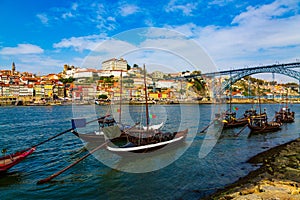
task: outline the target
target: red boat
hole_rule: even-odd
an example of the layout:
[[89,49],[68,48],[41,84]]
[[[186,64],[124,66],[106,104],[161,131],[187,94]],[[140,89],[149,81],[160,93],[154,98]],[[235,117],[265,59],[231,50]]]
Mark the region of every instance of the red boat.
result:
[[0,158],[0,172],[4,172],[6,171],[17,164],[23,160],[28,156],[33,153],[36,149],[37,148],[31,148],[28,150],[26,150],[14,153],[14,154],[7,155]]

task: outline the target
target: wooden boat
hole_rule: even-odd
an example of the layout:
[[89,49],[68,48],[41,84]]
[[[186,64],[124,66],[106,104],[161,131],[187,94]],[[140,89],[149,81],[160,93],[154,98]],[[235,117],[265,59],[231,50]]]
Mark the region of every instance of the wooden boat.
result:
[[265,114],[266,115],[257,116],[250,118],[249,117],[249,121],[248,126],[251,131],[251,134],[255,134],[271,132],[277,131],[281,129],[281,125],[283,125],[279,122],[273,122],[275,121],[269,122],[267,120],[267,115]]
[[[146,112],[146,129],[131,129],[126,132],[127,140],[126,144],[117,145],[112,142],[107,144],[107,150],[115,153],[126,152],[143,153],[150,152],[154,150],[162,148],[167,145],[176,143],[184,140],[188,132],[188,129],[182,131],[176,132],[170,133],[172,132],[166,132],[166,133],[156,129],[152,129],[149,127],[149,123],[148,102],[147,104],[148,99],[147,94],[146,79],[146,75],[145,64],[144,67],[144,80],[145,90]],[[112,127],[107,127],[102,130],[107,138],[112,138],[114,139],[121,135],[121,131],[118,133],[118,127],[114,127],[110,126]]]
[[232,128],[244,126],[248,123],[248,118],[238,118],[237,120],[236,115],[236,113],[234,112],[226,112],[225,114],[225,118],[222,120],[223,124],[223,128]]
[[28,156],[34,152],[36,148],[31,148],[28,150],[26,150],[7,155],[0,158],[0,172],[4,172],[8,170],[9,169],[22,161]]
[[284,108],[281,108],[279,112],[275,112],[275,121],[277,122],[286,123],[290,123],[294,122],[295,118],[295,112],[291,112],[290,109],[291,108],[282,107]]
[[261,103],[260,99],[259,84],[257,88],[258,90],[258,95],[259,111],[259,115],[250,117],[248,121],[248,126],[251,131],[250,134],[257,134],[271,132],[277,131],[281,129],[281,126],[282,124],[283,123],[274,121],[268,122],[268,118],[266,112],[262,113]]
[[[224,119],[222,119],[223,127],[225,129],[230,128],[234,128],[244,126],[248,123],[248,119],[245,117],[240,118],[236,118],[236,112],[233,112],[233,110],[238,110],[238,108],[236,107],[233,108],[232,105],[232,90],[230,85],[230,94],[229,103],[230,107],[229,110],[224,113]],[[230,81],[231,79],[231,73],[230,75]],[[231,84],[232,86],[232,83]]]

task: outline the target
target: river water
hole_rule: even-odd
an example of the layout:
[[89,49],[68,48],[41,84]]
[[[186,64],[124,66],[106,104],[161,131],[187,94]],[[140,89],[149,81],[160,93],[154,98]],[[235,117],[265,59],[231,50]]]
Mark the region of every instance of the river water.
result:
[[[189,134],[184,144],[167,152],[135,159],[125,158],[108,154],[105,148],[101,150],[46,184],[36,185],[37,181],[50,175],[69,165],[88,152],[89,146],[71,133],[67,133],[38,147],[36,151],[25,160],[12,168],[5,174],[0,175],[0,199],[141,199],[199,199],[237,180],[258,167],[245,162],[251,157],[270,148],[287,142],[299,137],[300,133],[300,104],[295,104],[290,107],[296,112],[296,119],[295,123],[283,125],[281,131],[249,137],[249,128],[244,129],[238,136],[233,136],[239,132],[240,128],[218,132],[198,133],[210,122],[212,105],[156,105],[149,107],[152,115],[152,123],[166,122],[163,131],[176,131],[189,127]],[[7,148],[9,153],[27,148],[71,127],[70,120],[74,117],[84,116],[91,119],[100,114],[107,112],[107,107],[91,105],[75,106],[23,107],[0,107],[0,148]],[[139,106],[130,106],[123,110],[122,120],[131,123],[135,121],[143,121],[144,110]],[[261,106],[267,109],[269,116],[274,116],[274,112],[279,109],[281,105],[265,104]],[[249,109],[251,105],[238,105],[237,116],[242,115],[245,109]],[[97,126],[92,125],[84,130],[93,129]]]

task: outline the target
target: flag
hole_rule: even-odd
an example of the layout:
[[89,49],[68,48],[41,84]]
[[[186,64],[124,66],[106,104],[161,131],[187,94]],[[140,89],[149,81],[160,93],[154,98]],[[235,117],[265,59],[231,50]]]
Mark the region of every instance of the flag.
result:
[[150,118],[152,119],[156,118],[156,115],[154,114],[150,114]]
[[238,111],[238,107],[234,106],[233,109],[234,111]]

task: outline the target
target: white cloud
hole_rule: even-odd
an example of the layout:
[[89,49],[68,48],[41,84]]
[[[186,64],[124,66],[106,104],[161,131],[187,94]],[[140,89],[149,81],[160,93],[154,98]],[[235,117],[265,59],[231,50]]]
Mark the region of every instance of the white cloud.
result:
[[229,3],[235,0],[214,0],[209,2],[208,1],[208,5],[217,5],[221,7],[225,6]]
[[78,7],[78,4],[77,3],[73,3],[71,9],[76,11]]
[[234,66],[242,68],[246,65],[271,64],[276,61],[283,62],[294,62],[295,57],[299,58],[300,42],[300,15],[295,15],[294,11],[299,9],[297,5],[291,1],[276,1],[270,4],[257,7],[250,7],[244,12],[235,17],[232,22],[232,26],[223,27],[219,26],[213,26],[199,27],[192,23],[181,26],[173,27],[174,29],[194,38],[200,45],[202,45],[211,56],[220,68],[227,69]]
[[179,11],[183,13],[183,15],[187,16],[191,16],[193,11],[196,9],[197,9],[198,3],[190,3],[190,2],[183,4],[184,3],[179,3],[175,0],[171,0],[168,4],[165,9],[166,12],[174,12]]
[[119,9],[120,9],[120,14],[123,16],[127,16],[135,13],[139,11],[139,7],[135,6],[137,5],[131,5],[127,4],[125,5],[121,5]]
[[116,20],[114,17],[110,16],[106,18],[108,19],[106,20],[110,21],[115,22]]
[[39,54],[44,52],[44,50],[38,46],[30,44],[18,44],[17,47],[5,47],[0,50],[0,54],[3,55],[10,55],[27,54]]
[[254,7],[251,6],[247,7],[247,11],[242,13],[234,18],[232,22],[233,24],[237,23],[238,24],[243,24],[256,23],[254,24],[260,23],[266,20],[270,20],[275,18],[280,17],[287,13],[296,11],[294,10],[297,6],[297,2],[288,0],[284,1],[280,0],[277,0],[270,4]]
[[70,18],[75,16],[70,12],[67,12],[62,14],[62,18],[65,19]]
[[36,15],[39,20],[40,20],[42,24],[47,25],[49,20],[46,14],[42,13],[40,14],[38,14]]
[[76,50],[76,51],[91,50],[95,49],[98,44],[102,42],[106,39],[106,37],[103,33],[102,35],[94,35],[79,37],[73,37],[66,39],[62,39],[60,42],[53,44],[54,49],[55,48],[72,48]]

